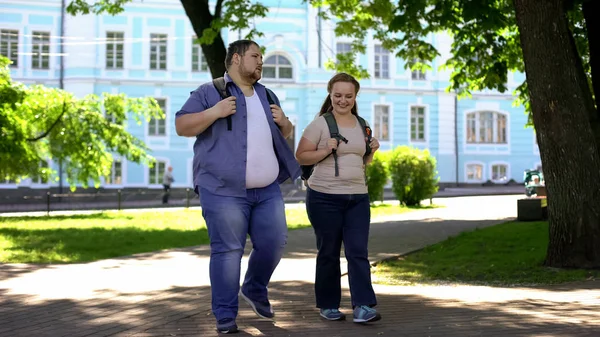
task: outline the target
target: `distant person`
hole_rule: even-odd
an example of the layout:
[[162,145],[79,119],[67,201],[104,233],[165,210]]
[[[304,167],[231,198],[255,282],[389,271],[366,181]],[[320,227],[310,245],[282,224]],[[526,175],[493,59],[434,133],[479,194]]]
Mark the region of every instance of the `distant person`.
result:
[[[240,40],[229,44],[225,62],[227,71],[222,79],[203,84],[193,92],[176,116],[176,131],[179,136],[197,137],[194,146],[194,185],[199,194],[204,218],[207,225],[211,248],[210,273],[212,300],[212,311],[217,321],[217,330],[221,333],[237,333],[238,293],[248,303],[259,317],[273,319],[274,313],[268,297],[267,285],[282,256],[287,240],[287,228],[283,196],[279,185],[288,179],[294,180],[300,176],[300,168],[286,140],[293,131],[293,126],[280,107],[280,103],[276,96],[257,81],[261,78],[263,60],[261,50],[257,43],[249,40]],[[243,285],[240,290],[240,264],[248,233],[253,244]],[[221,84],[231,96],[223,98],[223,91],[218,89]],[[276,104],[268,104],[271,99]]]
[[[373,138],[369,141],[370,131],[366,122],[359,117],[357,112],[356,99],[360,86],[356,79],[344,72],[334,76],[329,82],[327,88],[328,94],[317,117],[305,129],[296,152],[297,159],[301,165],[315,165],[312,173],[307,181],[306,207],[308,216],[315,233],[318,252],[316,264],[315,297],[317,306],[322,317],[332,321],[345,319],[345,314],[339,310],[341,298],[340,250],[343,243],[348,264],[348,271],[354,323],[374,322],[381,318],[380,314],[373,308],[377,303],[371,280],[370,264],[368,258],[368,242],[370,226],[370,202],[366,184],[365,165],[371,162],[380,145],[377,139]],[[340,137],[332,138],[329,126],[334,117]]]
[[170,193],[171,185],[174,181],[174,179],[172,175],[172,168],[170,165],[165,172],[163,176],[163,183],[164,191],[162,201],[163,204],[168,204],[168,201]]

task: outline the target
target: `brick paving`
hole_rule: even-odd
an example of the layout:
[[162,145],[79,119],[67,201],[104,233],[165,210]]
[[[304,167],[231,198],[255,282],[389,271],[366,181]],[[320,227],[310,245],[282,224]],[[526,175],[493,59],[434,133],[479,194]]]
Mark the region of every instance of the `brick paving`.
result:
[[[351,322],[327,322],[320,319],[314,306],[313,288],[315,251],[312,230],[290,231],[287,251],[270,284],[270,297],[277,314],[275,322],[258,319],[245,303],[241,301],[238,323],[241,329],[239,336],[596,336],[600,330],[600,282],[593,281],[550,287],[531,287],[509,288],[459,285],[415,286],[375,286],[383,319],[369,326],[358,325]],[[208,279],[208,246],[147,253],[84,264],[66,265],[0,265],[0,336],[217,336],[210,308],[210,291]],[[414,212],[394,217],[374,219],[370,240],[370,258],[372,262],[406,253],[467,230],[492,225],[515,216],[517,196],[439,199],[434,202],[446,204],[446,208]],[[350,313],[347,277],[342,277],[344,293],[342,309]]]

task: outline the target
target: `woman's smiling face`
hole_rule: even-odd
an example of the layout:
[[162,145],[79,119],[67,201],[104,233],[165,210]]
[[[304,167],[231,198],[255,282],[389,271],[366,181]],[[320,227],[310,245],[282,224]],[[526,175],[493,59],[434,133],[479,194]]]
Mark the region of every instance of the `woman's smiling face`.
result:
[[331,99],[332,107],[335,112],[339,114],[346,114],[350,113],[355,104],[356,98],[356,89],[353,83],[349,82],[337,82],[333,84],[330,95]]

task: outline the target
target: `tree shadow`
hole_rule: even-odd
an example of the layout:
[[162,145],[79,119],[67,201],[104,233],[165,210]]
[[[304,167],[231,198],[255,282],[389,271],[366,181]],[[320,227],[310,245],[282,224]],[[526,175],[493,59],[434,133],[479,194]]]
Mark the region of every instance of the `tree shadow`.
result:
[[[596,291],[583,293],[579,296],[555,296],[544,292],[501,298],[487,296],[483,299],[473,298],[469,287],[439,289],[438,293],[413,287],[376,287],[382,320],[371,325],[358,325],[349,321],[329,322],[320,318],[314,304],[313,284],[305,282],[271,282],[269,287],[270,297],[276,313],[275,322],[257,318],[246,303],[240,300],[240,309],[237,322],[241,330],[240,336],[460,336],[514,336],[518,335],[595,336],[600,326],[600,303],[596,300],[600,293]],[[141,293],[119,293],[107,289],[100,291],[97,298],[81,300],[65,299],[40,300],[26,295],[12,295],[0,289],[0,336],[26,335],[31,336],[172,336],[218,336],[210,307],[210,287],[173,287],[164,290]],[[344,289],[341,310],[350,315],[349,291]],[[491,288],[482,291],[495,291]]]

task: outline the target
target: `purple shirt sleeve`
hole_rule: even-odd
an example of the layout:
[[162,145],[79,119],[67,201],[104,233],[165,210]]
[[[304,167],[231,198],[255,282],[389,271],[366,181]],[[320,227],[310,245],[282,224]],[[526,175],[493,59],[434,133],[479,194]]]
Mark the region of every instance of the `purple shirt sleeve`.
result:
[[208,108],[206,103],[207,101],[202,88],[198,88],[198,89],[191,92],[190,96],[179,111],[176,114],[176,118],[185,114],[202,112]]

